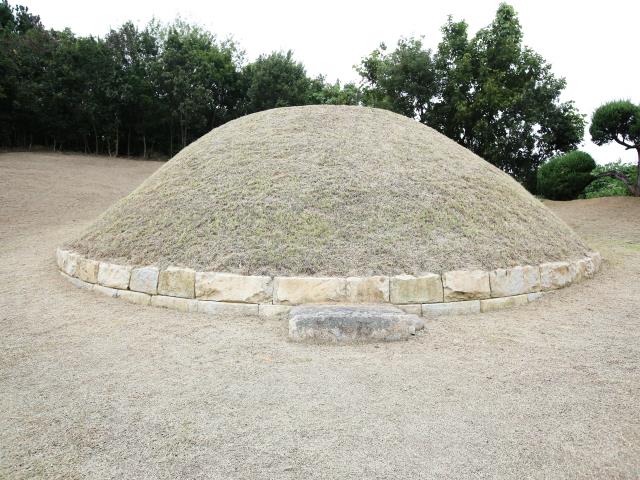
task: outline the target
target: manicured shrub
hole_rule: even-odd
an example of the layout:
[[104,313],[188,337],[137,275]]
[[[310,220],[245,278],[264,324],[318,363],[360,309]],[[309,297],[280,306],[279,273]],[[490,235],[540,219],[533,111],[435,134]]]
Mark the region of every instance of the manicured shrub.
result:
[[553,158],[548,161],[538,169],[537,178],[537,190],[538,194],[546,198],[556,200],[569,200],[577,198],[578,196],[593,179],[592,171],[596,168],[595,160],[587,153],[576,150]]

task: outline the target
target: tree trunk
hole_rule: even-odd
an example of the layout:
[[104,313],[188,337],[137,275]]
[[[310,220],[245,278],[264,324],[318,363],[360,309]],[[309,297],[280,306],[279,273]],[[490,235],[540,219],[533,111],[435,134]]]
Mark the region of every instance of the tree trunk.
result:
[[127,144],[127,157],[130,157],[130,142],[131,132],[131,128],[128,129]]
[[99,147],[97,130],[95,125],[93,125],[94,134],[95,142],[95,154],[98,155],[99,153]]
[[146,136],[147,135],[143,134],[143,158],[146,159],[147,157],[147,151],[146,140]]
[[638,158],[637,165],[637,169],[636,174],[637,172],[636,184],[635,188],[636,188],[635,196],[640,196],[640,146],[636,147]]
[[119,127],[116,131],[115,150],[115,157],[117,157],[119,153]]
[[180,123],[181,137],[181,146],[183,149],[186,145],[186,119],[185,119],[183,114],[181,113]]
[[631,196],[640,196],[640,189],[637,184],[635,186],[627,176],[619,172],[613,171],[608,171],[598,174],[593,178],[596,179],[605,177],[609,177],[614,178],[623,182],[627,188]]

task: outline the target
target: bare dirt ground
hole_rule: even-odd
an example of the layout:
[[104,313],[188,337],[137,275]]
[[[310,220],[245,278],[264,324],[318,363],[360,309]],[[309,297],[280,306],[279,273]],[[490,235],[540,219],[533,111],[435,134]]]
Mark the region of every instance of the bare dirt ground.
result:
[[548,204],[608,259],[598,278],[550,295],[535,303],[508,311],[430,322],[424,332],[408,342],[350,347],[309,346],[287,343],[283,324],[238,318],[224,319],[138,306],[76,289],[58,275],[53,259],[56,246],[71,238],[113,202],[130,191],[161,164],[93,157],[34,154],[3,154],[0,163],[0,479],[47,478],[70,479],[281,478],[587,478],[628,479],[640,477],[640,203],[638,199],[618,198]]

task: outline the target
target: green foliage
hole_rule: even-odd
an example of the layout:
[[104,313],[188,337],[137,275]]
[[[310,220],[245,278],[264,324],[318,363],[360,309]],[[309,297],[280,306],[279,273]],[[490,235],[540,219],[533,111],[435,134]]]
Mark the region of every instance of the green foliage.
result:
[[630,148],[637,148],[640,144],[640,107],[627,100],[619,100],[607,103],[597,108],[592,117],[591,125],[589,131],[592,137],[592,141],[598,145],[603,145],[611,142],[615,142],[623,146]]
[[636,149],[638,157],[638,162],[634,174],[623,173],[616,171],[610,171],[618,180],[624,183],[631,194],[635,196],[640,196],[640,107],[627,100],[617,100],[601,105],[593,114],[590,129],[592,141],[598,145],[602,145],[614,142],[628,149]]
[[160,54],[154,67],[152,82],[156,83],[165,107],[168,108],[167,117],[169,125],[169,151],[171,155],[207,131],[237,116],[243,95],[241,71],[236,61],[240,54],[233,42],[218,42],[214,36],[198,27],[179,21],[160,31]]
[[469,40],[466,22],[454,22],[450,17],[442,29],[443,38],[435,53],[424,49],[420,40],[402,39],[393,52],[388,54],[384,45],[363,59],[358,69],[363,81],[363,100],[365,104],[390,109],[417,119],[445,134],[518,179],[531,190],[535,190],[536,170],[545,158],[574,149],[582,139],[585,121],[571,102],[559,102],[560,95],[565,86],[565,79],[554,77],[549,64],[539,55],[522,44],[522,31],[514,9],[506,4],[501,4],[492,23]]
[[576,150],[553,158],[541,165],[537,172],[537,192],[544,197],[554,200],[569,200],[577,198],[578,196],[593,179],[592,171],[595,169],[596,165],[592,157],[587,153]]
[[401,39],[393,52],[387,53],[386,45],[381,44],[379,48],[373,51],[369,57],[365,58],[357,69],[365,84],[363,100],[366,105],[379,108],[385,108],[410,117],[416,117],[421,121],[426,122],[425,116],[431,105],[431,101],[437,94],[436,75],[430,50],[424,50],[420,39]]
[[318,104],[339,105],[358,105],[361,101],[361,90],[353,83],[348,83],[342,86],[338,80],[334,84],[326,83],[322,75],[311,81],[308,103],[316,105]]
[[292,51],[285,52],[274,52],[267,56],[263,55],[244,69],[245,80],[247,84],[247,102],[246,111],[250,113],[272,108],[307,104],[311,83],[301,62],[294,61]]
[[31,14],[26,7],[11,7],[6,0],[0,0],[0,146],[29,148],[33,144],[41,144],[56,150],[64,149],[115,155],[170,156],[211,129],[243,114],[274,107],[317,103],[338,104],[357,104],[360,98],[359,89],[354,85],[327,84],[322,77],[313,80],[308,78],[303,65],[293,60],[291,53],[274,52],[244,66],[243,52],[230,40],[219,41],[215,36],[199,27],[178,20],[170,25],[151,23],[141,30],[130,21],[111,31],[103,38],[75,36],[70,30],[58,31],[44,29],[38,17]]
[[381,45],[357,66],[363,85],[328,83],[324,77],[309,78],[303,64],[294,59],[291,51],[264,55],[246,65],[242,52],[232,40],[220,40],[202,28],[179,21],[164,26],[153,22],[141,29],[128,22],[101,38],[76,36],[70,31],[45,30],[38,17],[21,6],[12,7],[7,0],[0,0],[0,147],[28,147],[37,143],[53,148],[119,155],[170,156],[209,130],[243,114],[275,107],[314,104],[362,104],[389,109],[416,119],[436,129],[503,169],[534,190],[536,171],[542,160],[574,148],[582,137],[584,122],[571,103],[558,101],[566,82],[552,74],[549,66],[539,55],[522,45],[522,31],[515,12],[509,5],[501,4],[492,23],[470,39],[465,22],[449,19],[442,29],[443,39],[434,52],[424,47],[421,38],[401,39],[392,51]]
[[[596,179],[587,186],[584,190],[584,198],[594,198],[612,196],[628,196],[630,193],[626,185],[617,179],[609,177],[603,177]],[[619,161],[595,167],[597,168],[592,173],[596,175],[606,172],[614,171],[626,176],[635,184],[637,181],[637,170],[636,166],[630,164],[626,164]]]

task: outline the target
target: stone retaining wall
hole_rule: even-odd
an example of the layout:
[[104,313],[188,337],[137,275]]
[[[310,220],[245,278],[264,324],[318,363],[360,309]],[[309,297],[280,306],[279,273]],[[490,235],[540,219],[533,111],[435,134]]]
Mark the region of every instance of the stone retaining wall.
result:
[[287,314],[292,306],[311,303],[348,304],[391,303],[410,313],[428,316],[485,312],[527,303],[539,297],[546,291],[557,289],[593,276],[600,269],[601,257],[596,251],[577,261],[547,263],[536,266],[519,266],[489,271],[476,270],[447,272],[438,274],[356,277],[313,277],[249,276],[217,272],[197,272],[189,268],[171,267],[161,270],[152,266],[140,267],[114,264],[85,258],[75,252],[57,249],[57,264],[62,274],[76,286],[135,303],[175,309],[179,311],[237,315],[251,315],[274,318]]

